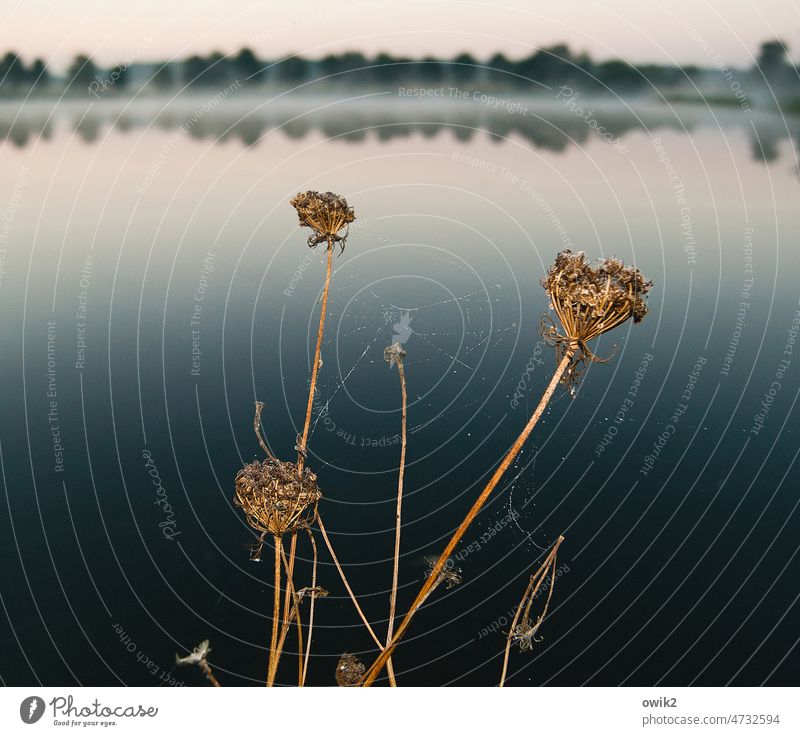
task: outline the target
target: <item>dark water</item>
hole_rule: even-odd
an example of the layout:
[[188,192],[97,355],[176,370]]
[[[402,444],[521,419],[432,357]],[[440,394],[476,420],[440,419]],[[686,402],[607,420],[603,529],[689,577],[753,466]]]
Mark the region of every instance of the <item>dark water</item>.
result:
[[[259,452],[251,427],[254,400],[264,401],[266,434],[277,455],[290,459],[303,415],[325,255],[308,249],[287,200],[300,189],[331,189],[345,194],[359,216],[335,268],[309,462],[321,478],[324,520],[369,620],[384,637],[391,575],[400,396],[397,373],[383,363],[382,349],[398,336],[406,340],[410,426],[399,610],[409,605],[425,574],[424,556],[438,553],[539,400],[555,362],[536,332],[547,301],[538,281],[558,250],[569,247],[634,263],[655,282],[647,320],[606,335],[597,349],[611,364],[593,366],[574,400],[560,389],[530,442],[460,547],[461,586],[434,594],[394,659],[404,684],[496,684],[508,621],[533,569],[557,535],[564,534],[550,614],[532,654],[511,653],[512,685],[799,684],[797,455],[800,382],[797,121],[725,110],[597,107],[608,141],[555,102],[522,113],[380,101],[340,107],[323,100],[257,106],[226,101],[198,116],[201,100],[154,115],[155,103],[2,110],[2,425],[2,646],[0,673],[5,684],[161,685],[176,655],[210,637],[213,664],[223,684],[256,684],[264,679],[271,598],[271,566],[247,560],[252,534],[231,502],[235,473]],[[332,594],[318,603],[309,682],[330,686],[337,657],[346,650],[371,660],[375,646],[359,622],[318,535],[321,583]],[[297,584],[310,585],[309,545],[301,540]],[[296,681],[293,632],[279,679]],[[188,686],[204,682],[192,669],[170,673]]]

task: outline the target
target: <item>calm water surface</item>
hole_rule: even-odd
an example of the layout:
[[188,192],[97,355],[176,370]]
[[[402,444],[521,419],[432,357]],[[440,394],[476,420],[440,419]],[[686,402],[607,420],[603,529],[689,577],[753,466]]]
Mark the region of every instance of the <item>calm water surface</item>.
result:
[[[512,685],[794,684],[800,682],[797,458],[800,378],[797,121],[727,110],[595,107],[607,141],[554,102],[513,114],[469,106],[317,99],[279,102],[181,100],[160,111],[161,102],[3,106],[0,305],[2,312],[2,598],[4,617],[1,674],[4,684],[159,685],[170,677],[201,685],[198,671],[172,670],[174,656],[210,637],[216,671],[225,684],[257,684],[265,673],[271,570],[247,559],[252,534],[231,502],[235,472],[260,453],[251,427],[254,400],[265,401],[264,430],[277,455],[290,459],[302,419],[324,270],[323,252],[309,250],[287,199],[306,188],[343,192],[359,216],[335,268],[309,461],[319,474],[326,525],[376,631],[386,633],[400,420],[398,374],[383,363],[383,348],[399,337],[408,349],[409,424],[400,608],[408,605],[425,575],[425,555],[437,554],[536,404],[555,363],[537,331],[547,304],[539,280],[559,249],[569,247],[634,263],[655,282],[646,321],[607,334],[596,350],[612,362],[592,367],[574,400],[561,389],[516,464],[459,549],[462,586],[436,592],[395,657],[398,679],[407,684],[495,684],[504,635],[531,570],[558,534],[565,534],[551,613],[532,654],[512,654]],[[371,659],[375,651],[324,551],[319,582],[332,593],[318,604],[309,682],[330,686],[336,660],[344,650]],[[302,540],[297,583],[310,585],[309,546]],[[290,640],[281,679],[294,681]]]

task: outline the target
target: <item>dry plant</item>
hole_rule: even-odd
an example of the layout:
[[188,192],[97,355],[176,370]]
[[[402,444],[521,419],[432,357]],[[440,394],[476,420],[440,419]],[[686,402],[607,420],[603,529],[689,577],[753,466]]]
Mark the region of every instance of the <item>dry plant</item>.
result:
[[298,460],[298,471],[301,472],[306,458],[307,442],[316,385],[317,380],[331,278],[333,250],[336,243],[340,244],[340,253],[344,251],[348,231],[340,235],[341,230],[355,220],[354,210],[348,204],[344,197],[330,192],[321,193],[314,191],[308,191],[295,196],[289,203],[297,210],[300,226],[311,228],[312,232],[308,239],[308,245],[312,248],[323,242],[327,242],[327,259],[326,276],[323,292],[316,347],[313,363],[304,427],[297,446]]
[[184,657],[179,657],[176,653],[176,665],[182,666],[193,665],[197,665],[211,684],[216,687],[220,687],[220,684],[214,675],[207,661],[207,656],[211,651],[209,640],[204,640],[188,655]]
[[[257,401],[253,425],[259,443],[267,459],[248,464],[237,475],[234,501],[245,513],[247,523],[261,535],[252,552],[252,559],[260,560],[266,538],[271,535],[274,543],[274,591],[272,629],[266,685],[273,686],[279,661],[292,619],[296,620],[298,636],[298,685],[304,685],[307,674],[314,620],[315,600],[328,593],[316,584],[318,556],[311,525],[316,518],[321,533],[354,606],[376,644],[382,649],[381,643],[365,616],[337,558],[322,520],[318,515],[318,503],[322,495],[317,484],[317,476],[306,467],[307,445],[313,401],[315,395],[330,285],[334,245],[338,244],[343,252],[347,234],[340,232],[355,219],[354,211],[340,195],[310,191],[295,196],[290,203],[298,213],[300,225],[313,230],[307,241],[310,248],[326,241],[328,257],[317,339],[303,429],[296,442],[297,463],[279,461],[268,447],[261,433],[260,427],[263,404]],[[307,532],[313,554],[311,586],[295,591],[293,580],[298,533],[301,529]],[[308,632],[304,653],[300,605],[305,598],[310,598]],[[283,536],[290,534],[288,559],[283,549]],[[282,586],[281,565],[286,570],[286,586]],[[281,590],[284,594],[281,616]]]
[[[402,433],[397,492],[393,570],[386,643],[381,642],[364,613],[336,555],[317,507],[322,496],[314,473],[306,467],[308,437],[319,369],[331,278],[334,245],[344,250],[348,226],[355,218],[353,210],[340,195],[308,191],[290,200],[299,215],[300,225],[312,229],[307,245],[327,244],[327,265],[304,424],[296,441],[297,463],[279,461],[269,449],[260,432],[261,402],[257,402],[253,428],[267,459],[247,464],[236,477],[235,503],[244,510],[248,524],[260,534],[252,557],[259,560],[266,538],[272,535],[275,555],[273,612],[267,685],[274,685],[279,659],[292,622],[296,621],[298,644],[298,685],[304,686],[309,661],[316,599],[328,594],[317,585],[317,549],[311,525],[316,523],[354,607],[380,652],[369,669],[354,655],[343,653],[336,667],[336,682],[341,686],[370,686],[386,666],[391,686],[396,686],[391,657],[417,611],[442,582],[448,589],[461,582],[461,571],[453,564],[451,555],[520,451],[545,410],[559,383],[563,383],[573,396],[587,365],[592,362],[608,362],[594,354],[588,343],[630,319],[638,323],[647,313],[645,297],[652,285],[636,270],[615,259],[605,259],[593,266],[582,253],[560,252],[542,282],[556,320],[547,314],[541,318],[540,330],[547,343],[555,348],[557,367],[535,410],[438,558],[430,558],[427,577],[406,615],[395,629],[399,568],[407,421],[407,396],[402,345],[395,343],[384,351],[385,360],[398,368],[402,403]],[[559,537],[544,562],[532,575],[507,636],[500,686],[505,682],[511,645],[517,643],[523,652],[531,649],[548,609],[554,588],[556,555],[563,538]],[[313,550],[312,585],[296,590],[293,580],[298,531],[306,531]],[[551,578],[545,606],[534,622],[531,617],[532,604],[549,573]],[[198,649],[179,664],[197,663],[216,685],[204,657],[209,647]],[[304,649],[300,607],[303,600],[310,599],[308,631]],[[283,547],[283,536],[290,534],[288,557]],[[283,587],[281,569],[286,572],[286,583]],[[281,617],[281,591],[284,595]]]
[[[293,583],[292,578],[294,556],[296,547],[296,531],[307,528],[317,514],[317,505],[322,495],[317,483],[316,475],[307,468],[301,470],[293,463],[279,461],[269,449],[260,433],[260,419],[263,408],[262,402],[256,402],[254,429],[260,445],[267,455],[265,460],[251,462],[236,475],[234,503],[244,510],[247,523],[261,535],[253,553],[253,559],[260,559],[265,538],[271,534],[274,544],[274,590],[272,631],[266,685],[271,686],[274,681],[285,635],[279,641],[279,629],[283,535],[291,534],[291,562],[286,564],[287,572],[286,597],[284,601],[284,627],[290,618],[289,601]],[[300,657],[302,666],[302,651]]]
[[353,687],[358,685],[365,672],[365,665],[354,655],[344,653],[339,660],[336,669],[335,678],[338,686],[343,687]]
[[383,669],[416,613],[438,583],[447,561],[503,476],[515,459],[543,413],[559,383],[563,381],[572,394],[576,380],[580,379],[582,365],[588,361],[600,361],[587,346],[590,341],[633,318],[634,322],[642,321],[647,312],[645,297],[652,285],[637,269],[625,266],[617,259],[605,259],[592,266],[583,254],[565,250],[559,254],[541,284],[549,295],[550,305],[560,323],[560,327],[549,317],[542,319],[543,336],[555,347],[558,362],[555,372],[540,401],[526,425],[447,544],[392,638],[367,671],[361,685],[370,686]]
[[[509,656],[512,644],[517,644],[521,652],[531,651],[535,642],[540,641],[536,637],[540,627],[547,613],[555,584],[557,555],[558,550],[565,537],[559,536],[546,558],[537,570],[532,575],[524,593],[519,603],[507,637],[499,688],[504,686],[508,666]],[[542,611],[537,617],[536,622],[531,623],[531,612],[532,604],[549,572],[551,576],[547,597]]]
[[[388,621],[387,645],[391,642],[394,626],[398,585],[401,530],[403,487],[407,439],[407,394],[403,360],[407,354],[400,343],[396,342],[384,350],[384,358],[390,367],[397,365],[401,390],[401,448],[398,477],[395,536],[392,585],[390,596],[390,607]],[[387,672],[392,688],[397,685],[392,663],[390,658],[387,662]]]

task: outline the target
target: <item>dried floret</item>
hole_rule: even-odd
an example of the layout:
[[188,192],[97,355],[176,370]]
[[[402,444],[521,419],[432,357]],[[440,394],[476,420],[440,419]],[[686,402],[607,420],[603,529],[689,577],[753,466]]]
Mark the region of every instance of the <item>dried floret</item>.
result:
[[560,327],[548,315],[541,318],[541,333],[550,344],[555,346],[558,361],[568,354],[572,357],[562,379],[571,391],[582,374],[581,366],[586,362],[607,362],[594,354],[586,345],[589,341],[632,318],[638,324],[647,314],[646,296],[653,283],[645,279],[637,268],[627,267],[619,260],[611,258],[602,260],[596,265],[590,265],[584,253],[565,250],[557,255],[555,262],[541,282],[550,297],[550,303],[558,318]]
[[311,228],[313,232],[308,239],[308,247],[314,247],[320,243],[327,242],[330,249],[334,243],[339,243],[343,252],[347,234],[339,235],[340,231],[355,220],[354,209],[349,206],[345,198],[331,192],[324,192],[308,191],[296,195],[289,203],[297,210],[300,226]]
[[406,356],[407,354],[401,343],[396,342],[384,349],[384,358],[391,368],[396,364],[400,364]]
[[317,484],[317,476],[306,467],[300,475],[296,463],[279,461],[273,457],[262,461],[255,461],[247,465],[237,474],[235,483],[236,487],[234,502],[244,510],[249,525],[257,531],[278,536],[308,526],[315,518],[317,506],[322,494]]
[[[462,582],[462,572],[460,568],[456,567],[452,558],[448,558],[438,576],[437,586],[444,582],[446,589],[451,589]],[[426,578],[432,575],[438,560],[434,557],[426,557],[426,561],[428,565],[428,569],[426,572]]]
[[344,653],[339,660],[336,669],[335,678],[339,687],[353,687],[358,685],[365,673],[366,669],[363,663],[354,655]]

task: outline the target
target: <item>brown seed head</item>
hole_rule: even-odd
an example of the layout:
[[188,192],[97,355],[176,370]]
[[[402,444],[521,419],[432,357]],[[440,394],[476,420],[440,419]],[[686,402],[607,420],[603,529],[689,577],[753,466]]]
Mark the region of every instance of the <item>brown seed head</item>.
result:
[[330,192],[307,191],[296,195],[289,203],[297,210],[300,226],[311,228],[313,232],[308,239],[309,248],[326,241],[329,248],[336,242],[340,243],[343,251],[347,233],[339,236],[339,231],[355,220],[354,210],[348,204],[344,197]]
[[355,655],[344,653],[337,664],[335,678],[338,686],[343,687],[350,687],[357,686],[367,670],[364,665]]
[[401,363],[407,354],[401,343],[396,342],[384,349],[384,360],[388,363],[390,368],[397,364]]
[[318,502],[322,495],[317,484],[317,477],[307,467],[303,469],[302,477],[298,477],[297,464],[269,458],[263,461],[255,461],[245,466],[236,476],[234,502],[244,510],[249,525],[257,531],[279,536],[309,525],[314,520]]
[[543,336],[556,347],[559,361],[569,349],[573,350],[573,359],[563,379],[570,389],[582,374],[577,367],[585,361],[606,362],[592,353],[586,345],[589,341],[632,318],[636,324],[648,314],[645,298],[652,285],[637,269],[625,266],[618,259],[604,259],[593,265],[588,262],[584,253],[565,250],[557,255],[555,262],[541,282],[550,297],[551,308],[556,312],[563,334],[549,316],[542,317],[541,328]]

